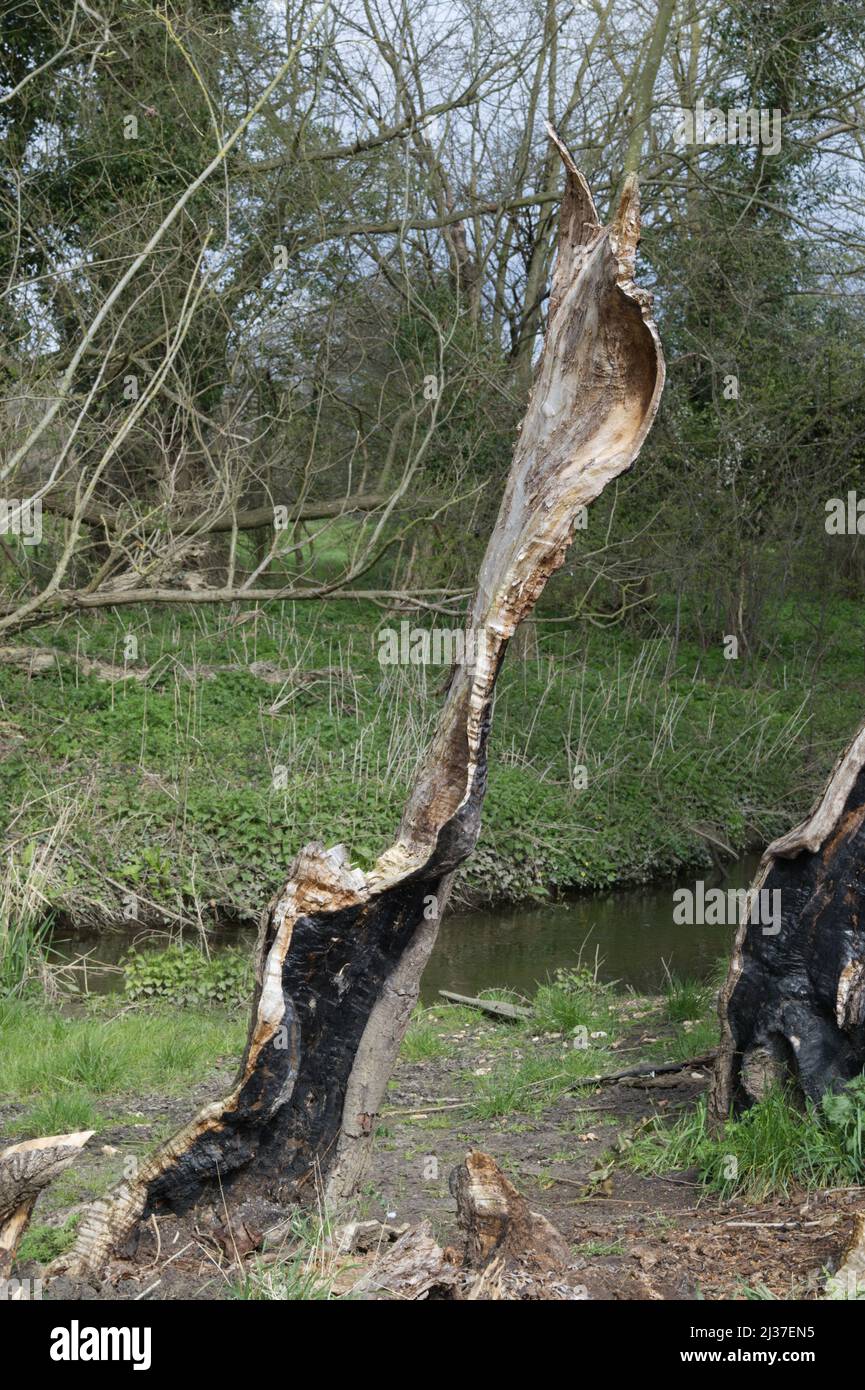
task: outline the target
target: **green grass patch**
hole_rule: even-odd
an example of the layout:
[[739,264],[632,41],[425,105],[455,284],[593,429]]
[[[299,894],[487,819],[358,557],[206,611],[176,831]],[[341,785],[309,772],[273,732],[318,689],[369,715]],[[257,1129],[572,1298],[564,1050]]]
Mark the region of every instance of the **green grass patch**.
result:
[[728,1122],[721,1136],[709,1133],[706,1100],[701,1100],[695,1110],[669,1125],[657,1119],[627,1149],[626,1163],[640,1171],[658,1173],[696,1168],[706,1186],[725,1197],[737,1194],[756,1201],[772,1195],[785,1195],[798,1188],[812,1189],[861,1183],[865,1177],[862,1142],[865,1137],[865,1078],[859,1076],[838,1094],[825,1096],[818,1106],[810,1102],[800,1111],[783,1091],[774,1090],[759,1104]]
[[669,1021],[676,1023],[687,1020],[697,1020],[706,1010],[708,992],[706,986],[695,980],[682,979],[673,974],[669,979],[664,995],[666,1015]]
[[715,1016],[696,1020],[692,1026],[687,1029],[680,1025],[671,1035],[663,1038],[651,1046],[651,1057],[660,1063],[665,1061],[676,1062],[692,1057],[698,1057],[710,1052],[717,1047],[719,1035],[719,1025]]
[[18,1098],[39,1094],[45,1103],[80,1105],[85,1097],[96,1098],[112,1094],[157,1092],[180,1093],[210,1074],[219,1059],[232,1061],[240,1055],[245,1037],[245,1025],[240,1019],[214,1008],[179,1011],[163,1006],[142,1013],[128,1012],[109,1019],[71,1018],[25,1001],[0,1001],[0,1029],[4,1043],[0,1059],[0,1095]]
[[588,1258],[599,1257],[618,1256],[626,1253],[623,1241],[607,1241],[593,1240],[577,1246],[577,1250],[580,1255]]
[[36,1105],[19,1115],[10,1126],[11,1131],[32,1138],[63,1134],[85,1130],[99,1131],[104,1122],[90,1095],[84,1090],[72,1089],[45,1096]]
[[[508,1025],[511,1048],[486,1076],[468,1076],[474,1095],[471,1112],[477,1119],[491,1119],[522,1112],[538,1114],[564,1092],[578,1084],[580,1080],[603,1072],[614,1065],[609,1048],[620,1029],[612,986],[600,984],[590,971],[560,968],[551,981],[539,987],[532,1003],[532,1016],[517,1026]],[[561,1034],[564,1045],[557,1048],[542,1040],[545,1033]],[[511,1055],[515,1049],[520,1054],[516,1059]]]
[[400,1052],[400,1059],[405,1062],[415,1063],[443,1056],[448,1053],[449,1047],[434,1019],[430,1018],[427,1011],[421,1010],[414,1015],[403,1040]]
[[500,1064],[487,1075],[469,1077],[475,1096],[469,1113],[481,1120],[498,1118],[520,1112],[537,1114],[554,1102],[559,1095],[579,1084],[580,1080],[599,1073],[612,1064],[611,1056],[606,1050],[570,1048],[558,1054],[541,1051],[514,1062]]
[[29,1227],[22,1238],[15,1259],[20,1262],[32,1260],[45,1265],[66,1252],[74,1242],[77,1226],[80,1218],[78,1214],[73,1214],[61,1225],[34,1224]]
[[611,1032],[615,1026],[615,1019],[611,1008],[612,992],[611,987],[600,985],[590,971],[559,968],[555,973],[551,982],[538,987],[532,1006],[532,1017],[525,1026],[535,1032],[559,1032],[567,1034],[579,1034],[586,1045],[592,1032]]

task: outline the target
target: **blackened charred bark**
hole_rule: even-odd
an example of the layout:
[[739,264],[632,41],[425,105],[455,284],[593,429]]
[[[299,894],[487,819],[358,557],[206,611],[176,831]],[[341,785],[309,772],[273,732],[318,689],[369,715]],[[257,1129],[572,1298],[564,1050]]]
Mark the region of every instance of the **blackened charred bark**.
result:
[[[299,918],[294,927],[292,949],[282,969],[283,1023],[261,1050],[253,1070],[241,1069],[242,1080],[234,1106],[225,1109],[218,1135],[208,1129],[190,1143],[182,1162],[161,1173],[149,1186],[148,1211],[165,1204],[180,1212],[198,1198],[203,1183],[213,1179],[218,1162],[226,1189],[236,1196],[266,1192],[276,1200],[294,1197],[300,1185],[325,1168],[340,1131],[347,1082],[368,1018],[387,980],[423,918],[423,900],[435,891],[438,881],[403,885],[372,903]],[[245,1169],[254,1157],[254,1173]]]
[[[750,895],[778,894],[779,898],[763,897],[763,911],[751,910],[739,926],[730,971],[720,1002],[722,1038],[716,1068],[712,1107],[716,1122],[762,1098],[771,1085],[789,1085],[814,1101],[865,1071],[865,726],[836,766],[821,799],[808,821],[768,847]],[[773,900],[780,906],[779,919],[771,920]]]
[[495,682],[510,638],[566,555],[579,512],[634,461],[656,413],[663,385],[663,361],[647,295],[632,282],[640,219],[636,181],[629,180],[614,224],[601,228],[587,185],[554,135],[565,165],[566,179],[546,341],[496,524],[488,545],[469,619],[465,660],[454,672],[433,740],[408,800],[396,840],[367,874],[351,866],[343,846],[306,845],[263,923],[249,1039],[235,1088],[228,1097],[207,1107],[144,1163],[137,1177],[86,1213],[66,1268],[97,1268],[138,1219],[166,1208],[182,1212],[205,1192],[228,1204],[263,1195],[283,1200],[320,1181],[328,1198],[338,1201],[354,1190],[366,1164],[377,1113],[414,1003],[454,871],[477,841],[487,772],[486,754]]

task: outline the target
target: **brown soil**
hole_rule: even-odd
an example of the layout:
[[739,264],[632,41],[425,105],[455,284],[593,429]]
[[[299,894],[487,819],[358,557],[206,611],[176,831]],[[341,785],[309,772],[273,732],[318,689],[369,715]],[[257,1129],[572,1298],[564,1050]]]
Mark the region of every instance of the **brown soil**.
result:
[[[815,1298],[827,1271],[838,1266],[861,1202],[861,1189],[800,1193],[756,1205],[707,1193],[692,1171],[650,1177],[630,1171],[616,1151],[642,1120],[692,1106],[708,1085],[706,1071],[624,1081],[597,1088],[589,1098],[568,1093],[540,1112],[478,1121],[465,1103],[472,1074],[491,1068],[510,1050],[501,1026],[479,1021],[444,1032],[448,1055],[414,1063],[401,1062],[391,1084],[372,1169],[357,1214],[399,1225],[428,1219],[442,1245],[456,1240],[455,1204],[448,1187],[449,1173],[471,1148],[490,1153],[529,1202],[558,1228],[572,1247],[577,1276],[590,1298],[622,1300],[741,1299],[757,1285],[779,1298]],[[135,1262],[116,1262],[109,1283],[97,1288],[57,1278],[45,1291],[44,1297],[113,1298],[229,1298],[249,1267],[262,1268],[262,1257],[252,1249],[260,1232],[286,1214],[261,1204],[240,1228],[227,1232],[218,1210],[199,1212],[188,1249],[189,1228],[162,1217],[141,1245]],[[118,1101],[105,1109],[123,1117],[96,1135],[61,1190],[42,1196],[33,1224],[60,1224],[121,1173],[125,1156],[142,1153],[230,1081],[228,1074],[179,1101],[155,1097]],[[635,1024],[619,1045],[623,1068],[639,1062],[641,1029]],[[335,1285],[343,1291],[374,1256],[354,1256]],[[530,1045],[555,1051],[565,1044],[554,1037]],[[39,1266],[22,1263],[18,1275],[39,1275]],[[21,1107],[5,1107],[0,1116],[2,1125]]]

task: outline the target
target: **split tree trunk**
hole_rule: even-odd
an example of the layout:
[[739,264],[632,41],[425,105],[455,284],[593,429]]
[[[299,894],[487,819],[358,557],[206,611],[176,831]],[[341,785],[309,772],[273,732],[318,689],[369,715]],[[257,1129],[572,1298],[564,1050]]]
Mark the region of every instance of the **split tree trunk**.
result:
[[633,463],[654,418],[663,386],[663,360],[647,294],[632,282],[640,214],[636,179],[629,179],[614,224],[601,228],[588,187],[552,131],[565,166],[566,178],[546,340],[495,528],[488,545],[470,615],[466,662],[455,670],[438,728],[406,806],[397,838],[368,874],[352,867],[343,846],[306,845],[263,921],[249,1039],[236,1084],[229,1097],[208,1106],[142,1164],[138,1177],[89,1210],[66,1268],[96,1270],[137,1222],[155,1212],[182,1212],[208,1195],[230,1206],[265,1195],[281,1203],[318,1184],[335,1203],[354,1191],[367,1162],[377,1115],[437,932],[453,872],[471,852],[478,838],[494,684],[508,641],[566,555],[579,511]]
[[762,1098],[770,1086],[791,1083],[805,1096],[815,1100],[865,1070],[865,918],[862,911],[865,888],[865,725],[835,766],[823,795],[808,820],[767,848],[750,894],[780,892],[780,922],[750,921],[750,910],[738,928],[730,971],[720,999],[721,1039],[711,1102],[715,1123]]

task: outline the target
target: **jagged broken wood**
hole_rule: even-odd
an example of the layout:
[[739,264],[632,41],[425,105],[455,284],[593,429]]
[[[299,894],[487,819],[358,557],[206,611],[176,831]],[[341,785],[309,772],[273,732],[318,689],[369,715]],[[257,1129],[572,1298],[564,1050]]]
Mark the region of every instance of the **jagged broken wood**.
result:
[[39,1193],[63,1171],[92,1136],[93,1131],[84,1131],[55,1136],[27,1140],[0,1151],[0,1279],[7,1279],[12,1267],[17,1247],[29,1221]]
[[865,1070],[865,921],[862,910],[865,887],[865,724],[835,766],[821,798],[806,821],[770,845],[763,856],[737,931],[729,974],[720,997],[721,1038],[713,1084],[712,1113],[716,1124],[722,1124],[728,1115],[761,1099],[772,1085],[789,1084],[814,1101]]
[[368,1160],[376,1118],[435,938],[453,872],[471,852],[478,837],[494,686],[509,640],[565,557],[581,510],[634,462],[654,418],[663,388],[663,360],[647,294],[633,284],[634,262],[639,233],[637,180],[629,178],[613,224],[601,226],[588,187],[553,131],[566,170],[545,343],[495,527],[488,544],[470,614],[465,661],[455,669],[434,737],[409,796],[396,840],[368,873],[351,866],[345,848],[308,844],[298,855],[287,882],[262,920],[250,1033],[236,1084],[228,1096],[206,1107],[141,1165],[138,1174],[84,1214],[74,1250],[62,1263],[71,1270],[98,1269],[128,1233],[152,1213],[182,1213],[204,1199],[235,1207],[264,1198],[284,1203],[318,1183],[336,1204],[354,1191]]

